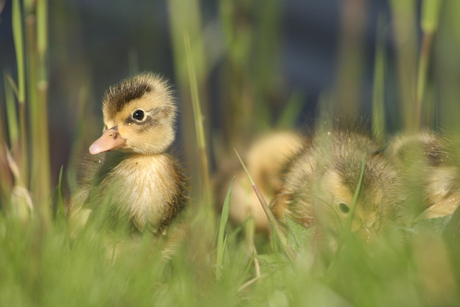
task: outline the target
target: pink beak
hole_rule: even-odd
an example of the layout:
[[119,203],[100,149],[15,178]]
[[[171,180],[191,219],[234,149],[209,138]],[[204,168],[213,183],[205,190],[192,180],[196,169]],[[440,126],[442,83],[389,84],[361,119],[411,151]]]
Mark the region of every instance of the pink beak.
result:
[[126,140],[122,138],[116,128],[107,129],[102,135],[102,136],[92,143],[92,144],[89,148],[89,152],[94,155],[107,151],[115,150],[125,146]]

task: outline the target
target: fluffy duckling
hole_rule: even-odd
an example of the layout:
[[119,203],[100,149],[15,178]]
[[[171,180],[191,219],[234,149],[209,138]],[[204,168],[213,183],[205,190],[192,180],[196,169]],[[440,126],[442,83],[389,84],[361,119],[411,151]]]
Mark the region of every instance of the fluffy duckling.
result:
[[[268,203],[273,197],[275,192],[282,187],[281,172],[286,161],[300,149],[303,143],[301,136],[297,133],[290,131],[274,131],[259,138],[243,153],[245,164],[254,181]],[[216,180],[216,188],[217,198],[222,205],[231,180],[236,175],[233,185],[230,206],[229,216],[232,222],[238,225],[250,216],[253,217],[256,230],[268,232],[270,229],[269,221],[256,195],[246,174],[242,168],[240,163],[237,161],[227,166],[228,169],[222,170]]]
[[353,219],[351,221],[351,231],[359,233],[365,240],[369,240],[378,232],[387,227],[386,221],[400,221],[404,219],[401,209],[404,199],[400,190],[400,181],[397,171],[382,153],[382,146],[366,135],[346,130],[333,130],[319,133],[295,156],[286,165],[283,188],[276,194],[271,207],[274,214],[282,223],[286,215],[307,228],[315,226],[317,234],[322,238],[321,243],[329,249],[335,250],[336,240],[349,217],[352,207],[353,197],[358,185],[364,160],[364,172],[362,184],[354,209]]
[[94,158],[86,165],[85,174],[81,181],[80,190],[72,197],[70,212],[70,226],[77,230],[83,226],[90,215],[101,213],[103,222],[108,222],[111,229],[116,226],[127,227],[130,234],[148,232],[155,234],[164,234],[168,226],[177,215],[186,207],[188,202],[187,179],[177,160],[165,151],[174,140],[176,108],[168,83],[158,76],[148,73],[144,73],[129,79],[109,88],[103,99],[103,111],[104,127],[102,136],[90,146],[89,151]]
[[418,133],[405,133],[397,135],[391,139],[386,150],[387,154],[392,161],[401,172],[401,175],[404,179],[404,187],[406,191],[408,207],[411,211],[410,214],[416,219],[436,218],[451,215],[460,204],[460,175],[459,162],[454,160],[458,155],[458,147],[455,146],[453,140],[445,137],[441,137],[430,131],[423,131]]

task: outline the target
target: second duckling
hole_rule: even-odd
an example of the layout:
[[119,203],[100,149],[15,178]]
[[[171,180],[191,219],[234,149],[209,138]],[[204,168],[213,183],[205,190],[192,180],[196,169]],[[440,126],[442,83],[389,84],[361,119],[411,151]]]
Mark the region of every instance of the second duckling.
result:
[[[276,191],[280,189],[282,185],[281,174],[284,163],[302,147],[303,140],[299,133],[291,131],[274,131],[256,139],[252,145],[245,151],[242,152],[248,171],[265,199],[269,202],[273,197]],[[253,190],[250,181],[235,156],[234,163],[227,164],[225,169],[221,169],[216,178],[215,182],[217,198],[222,205],[232,177],[236,176],[234,181],[231,199],[229,216],[232,221],[237,224],[241,223],[249,217],[253,217],[256,230],[266,232],[270,232],[270,225],[267,217],[258,199]]]
[[[286,215],[307,228],[314,226],[322,238],[321,243],[333,249],[339,235],[353,211],[353,217],[350,225],[351,231],[359,233],[365,240],[369,240],[378,232],[386,228],[388,221],[399,221],[404,223],[404,215],[401,209],[404,201],[401,191],[401,183],[397,171],[382,153],[383,146],[364,134],[347,130],[333,130],[319,133],[287,164],[283,187],[276,195],[272,204],[272,211],[279,220],[284,221]],[[353,209],[353,199],[361,177],[361,171],[364,166],[364,171],[360,190]],[[324,240],[325,236],[333,240]]]

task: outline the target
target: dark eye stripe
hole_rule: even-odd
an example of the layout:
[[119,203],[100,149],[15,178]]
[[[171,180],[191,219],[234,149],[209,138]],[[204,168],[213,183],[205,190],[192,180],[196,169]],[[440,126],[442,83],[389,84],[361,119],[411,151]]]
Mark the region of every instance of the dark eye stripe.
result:
[[152,111],[144,111],[144,116],[142,120],[140,120],[133,118],[134,112],[125,120],[125,124],[135,124],[140,127],[144,127],[142,129],[138,130],[138,132],[142,132],[149,129],[150,127],[155,126],[158,124],[158,120],[155,115],[156,114],[152,114]]

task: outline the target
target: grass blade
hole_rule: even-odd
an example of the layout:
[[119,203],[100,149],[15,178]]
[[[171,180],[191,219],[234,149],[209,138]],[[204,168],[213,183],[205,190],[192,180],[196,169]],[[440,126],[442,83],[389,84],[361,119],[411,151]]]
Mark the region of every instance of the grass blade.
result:
[[[234,149],[237,156],[243,168],[249,179],[259,201],[262,206],[264,211],[268,218],[271,225],[273,237],[271,238],[277,238],[281,244],[282,249],[283,249],[287,256],[291,259],[295,257],[294,251],[288,246],[286,237],[283,232],[283,229],[281,225],[276,219],[271,211],[262,194],[253,180],[252,177],[247,169],[238,152]],[[277,245],[275,239],[274,244],[275,248]]]
[[[416,108],[416,116],[422,120],[422,112],[424,105],[424,98],[426,90],[428,68],[434,35],[438,27],[439,16],[442,0],[424,0],[422,4],[422,11],[421,26],[423,33],[417,73]],[[428,123],[432,121],[431,119],[427,118]]]
[[25,183],[28,183],[29,172],[27,152],[28,152],[26,122],[26,108],[25,104],[26,88],[25,79],[26,75],[25,68],[24,39],[23,20],[22,15],[21,5],[19,0],[13,0],[12,5],[12,23],[13,35],[17,65],[17,72],[18,76],[17,89],[19,116],[20,154],[18,158],[21,176]]
[[37,2],[37,47],[40,60],[43,63],[46,57],[48,46],[48,9],[47,11],[48,4],[48,0],[41,0]]
[[197,78],[193,61],[188,32],[184,32],[184,40],[186,53],[190,88],[192,99],[193,110],[196,132],[198,149],[200,154],[200,158],[199,162],[200,164],[201,192],[202,200],[207,207],[210,207],[212,202],[210,178],[209,177],[209,165],[206,148],[206,141],[203,122],[204,120],[201,109],[198,91]]
[[226,241],[227,237],[224,238],[225,229],[228,219],[230,207],[230,203],[232,190],[235,177],[233,177],[228,190],[225,198],[221,216],[219,227],[217,247],[217,252],[216,275],[216,279],[219,280],[221,276],[221,271],[223,267],[223,258],[224,252],[226,248]]
[[439,24],[439,19],[441,7],[443,0],[423,0],[422,7],[421,27],[423,31],[429,33],[433,33],[437,31]]
[[399,81],[400,103],[403,120],[403,125],[406,130],[413,131],[419,128],[419,119],[414,111],[416,104],[416,81],[417,58],[415,55],[417,54],[416,29],[415,15],[416,9],[416,0],[390,0],[390,5],[393,17],[392,20],[394,29],[396,48],[396,61],[398,77]]
[[57,214],[55,214],[59,217],[65,217],[64,200],[63,201],[62,189],[62,185],[63,171],[64,167],[62,166],[61,166],[58,179],[58,188],[57,186],[58,192],[58,203]]
[[385,107],[384,109],[385,101],[385,66],[386,58],[385,51],[383,43],[383,37],[382,33],[383,27],[383,21],[382,16],[380,16],[377,28],[378,31],[377,36],[377,42],[374,66],[373,94],[372,99],[372,128],[374,137],[378,139],[379,141],[383,141],[385,137]]
[[[9,76],[5,76],[4,89],[5,87],[6,111],[6,117],[7,121],[9,137],[10,144],[13,150],[15,151],[18,144],[19,136],[18,110],[17,110],[14,97],[14,82]],[[10,82],[6,82],[7,79]]]
[[12,21],[13,35],[16,53],[17,66],[18,76],[18,99],[21,104],[25,101],[25,71],[24,48],[22,14],[21,6],[19,0],[13,0],[12,5]]
[[362,157],[362,162],[361,171],[358,183],[353,196],[352,203],[350,207],[350,209],[345,225],[345,233],[349,233],[351,231],[351,227],[353,219],[356,206],[356,203],[360,192],[363,181],[366,163],[365,156]]

